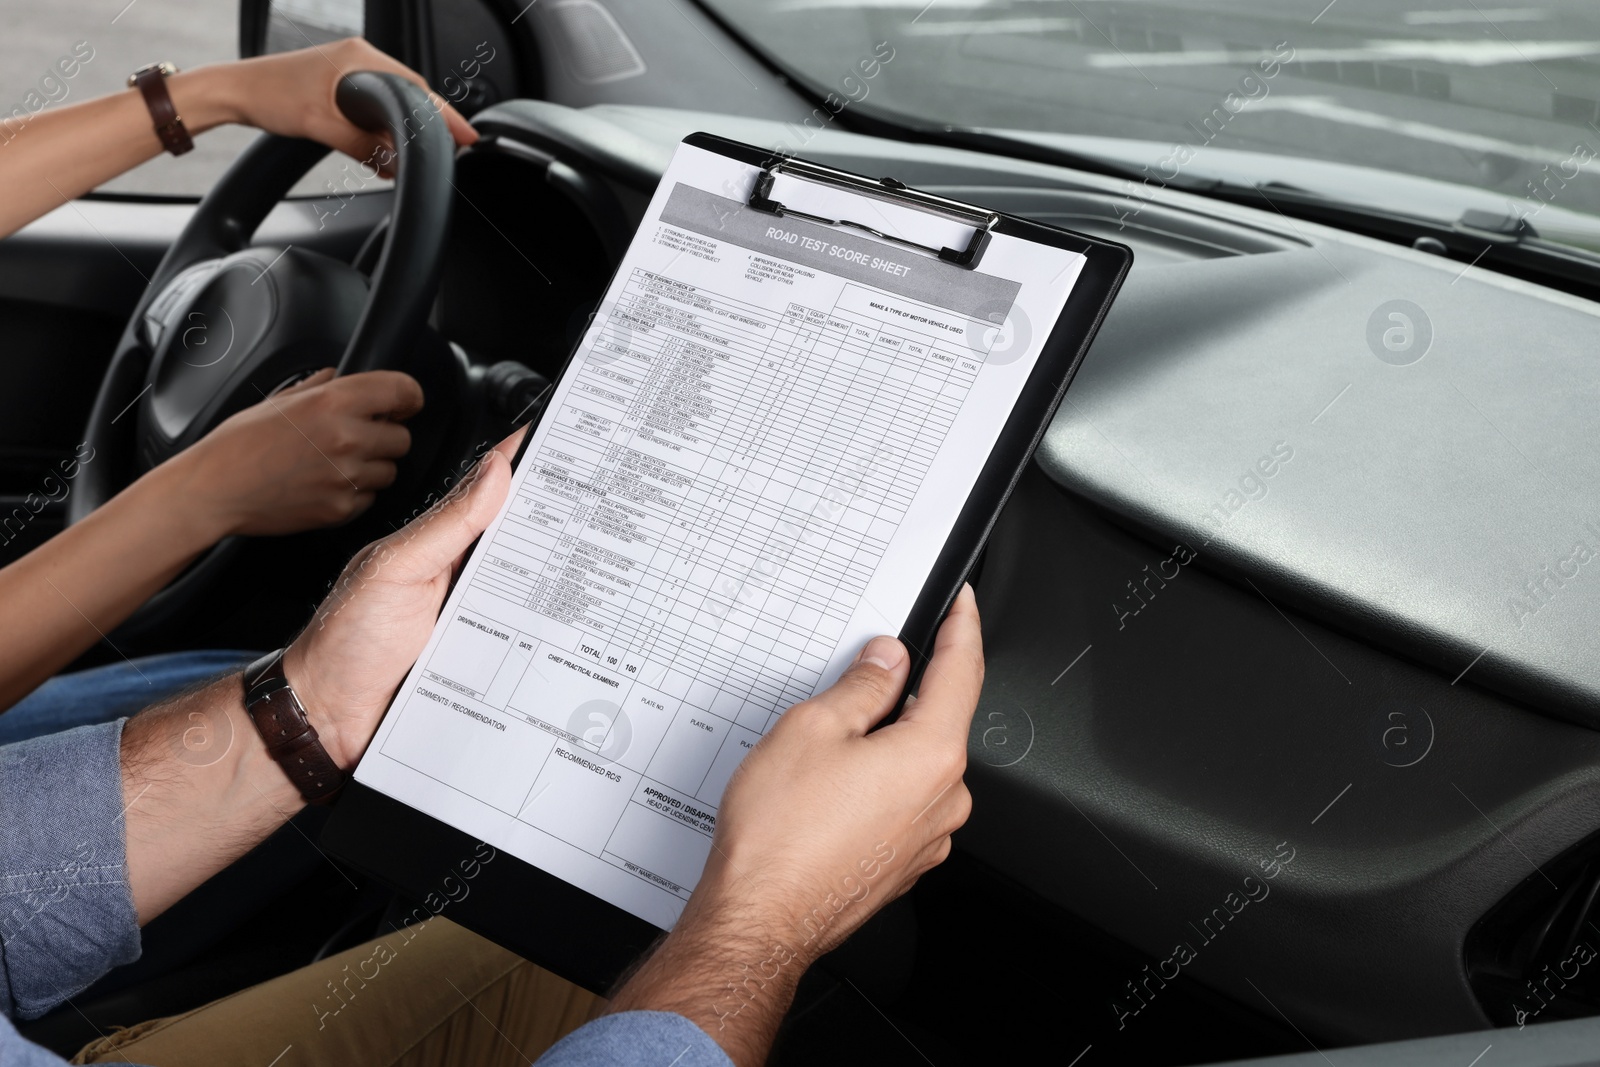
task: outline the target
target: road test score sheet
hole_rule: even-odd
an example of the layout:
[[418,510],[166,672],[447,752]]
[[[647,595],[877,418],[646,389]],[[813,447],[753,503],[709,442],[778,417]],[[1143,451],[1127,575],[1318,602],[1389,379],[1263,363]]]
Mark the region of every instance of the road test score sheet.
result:
[[[358,780],[665,929],[675,922],[707,859],[721,794],[733,770],[784,710],[831,683],[873,635],[899,633],[1080,271],[1082,255],[994,233],[975,270],[851,230],[758,212],[746,206],[760,169],[707,150],[681,144],[617,274],[514,474],[508,500],[471,555],[422,656],[410,672],[355,775]],[[913,240],[907,210],[837,189],[829,194],[843,216]]]

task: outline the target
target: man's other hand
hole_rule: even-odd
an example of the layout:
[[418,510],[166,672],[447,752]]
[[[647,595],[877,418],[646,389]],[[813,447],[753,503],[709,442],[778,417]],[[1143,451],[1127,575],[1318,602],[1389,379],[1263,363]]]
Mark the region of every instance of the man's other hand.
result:
[[875,911],[910,888],[920,875],[947,858],[951,834],[966,821],[972,802],[963,780],[968,734],[982,683],[983,659],[976,602],[969,587],[963,589],[941,629],[919,693],[894,723],[873,730],[894,707],[909,675],[909,656],[899,640],[885,636],[873,639],[835,685],[786,712],[735,773],[720,805],[715,844],[700,885],[705,905],[736,909],[775,940],[792,942],[798,955],[811,960],[838,945]]
[[763,1063],[803,971],[949,854],[952,833],[966,821],[972,802],[963,780],[968,732],[980,692],[984,668],[978,615],[972,589],[964,587],[941,628],[919,692],[895,722],[873,731],[892,709],[907,679],[910,658],[894,638],[876,637],[834,686],[789,710],[751,752],[732,778],[720,804],[712,851],[700,881],[674,930],[613,999],[612,1011],[650,1010],[676,1012],[699,1024],[740,1066]]
[[[245,712],[239,675],[234,674],[145,711],[128,721],[121,737],[127,876],[141,923],[151,920],[279,827],[303,802]],[[391,696],[423,648],[434,626],[452,574],[469,546],[495,515],[510,486],[508,459],[520,437],[515,434],[483,460],[454,491],[412,523],[357,554],[306,630],[288,648],[283,666],[330,756],[344,769],[352,768],[368,744]],[[192,737],[207,748],[195,750]]]

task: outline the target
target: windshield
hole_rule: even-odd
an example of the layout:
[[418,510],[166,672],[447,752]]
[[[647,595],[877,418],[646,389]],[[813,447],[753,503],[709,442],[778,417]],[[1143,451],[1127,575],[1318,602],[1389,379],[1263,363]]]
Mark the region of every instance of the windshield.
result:
[[[1548,234],[1560,235],[1557,219],[1600,215],[1600,186],[1587,166],[1600,151],[1600,8],[1590,0],[1556,0],[1525,6],[1493,6],[1468,0],[1248,0],[1199,3],[1063,0],[706,0],[729,24],[826,99],[828,110],[869,113],[918,125],[984,128],[1124,162],[1156,184],[1184,185],[1218,175],[1255,182],[1278,181],[1357,201],[1451,219],[1493,205]],[[1417,178],[1470,188],[1469,199],[1438,198]]]

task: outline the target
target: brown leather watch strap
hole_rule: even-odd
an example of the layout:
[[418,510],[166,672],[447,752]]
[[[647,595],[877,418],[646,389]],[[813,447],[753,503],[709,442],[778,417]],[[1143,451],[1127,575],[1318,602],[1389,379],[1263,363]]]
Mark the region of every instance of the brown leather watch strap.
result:
[[319,736],[283,671],[283,649],[253,662],[243,673],[246,710],[265,742],[269,754],[277,761],[308,803],[323,804],[330,802],[337,796],[346,778],[320,741]]
[[157,63],[141,68],[129,77],[129,85],[140,90],[151,116],[156,133],[165,149],[173,155],[180,155],[192,149],[194,144],[171,97],[166,81],[168,74],[177,72],[170,63]]

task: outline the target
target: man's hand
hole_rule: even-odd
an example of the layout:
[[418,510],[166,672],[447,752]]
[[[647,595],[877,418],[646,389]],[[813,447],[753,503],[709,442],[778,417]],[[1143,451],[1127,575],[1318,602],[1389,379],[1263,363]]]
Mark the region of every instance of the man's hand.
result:
[[[368,547],[354,559],[309,626],[286,653],[285,670],[331,756],[346,770],[360,758],[392,694],[424,647],[437,618],[451,576],[469,546],[494,517],[509,488],[509,459],[520,438],[520,432],[490,452],[448,496],[402,530]],[[264,743],[245,712],[238,674],[135,716],[123,730],[123,766],[128,875],[141,922],[147,922],[264,838],[304,804],[280,766],[267,755]]]
[[216,539],[231,534],[280,535],[349,521],[370,506],[377,492],[396,478],[396,461],[410,450],[410,432],[396,421],[409,418],[423,407],[422,389],[412,377],[396,371],[374,371],[337,378],[329,368],[230,417],[174,460],[182,472],[183,506],[194,510]]
[[968,733],[982,683],[983,663],[976,604],[969,587],[962,591],[940,631],[921,692],[895,723],[869,733],[894,706],[906,682],[910,659],[900,642],[888,636],[875,638],[834,686],[788,711],[737,770],[719,807],[717,837],[702,880],[709,903],[738,907],[743,915],[766,926],[769,936],[796,941],[797,952],[814,958],[837,946],[878,908],[910,888],[918,877],[948,856],[951,833],[966,821],[972,802],[963,781]]
[[518,431],[487,454],[442,501],[399,531],[368,546],[350,562],[304,632],[286,652],[285,670],[336,763],[347,770],[361,757],[395,691],[424,648],[434,626],[451,579],[469,546],[494,518],[510,487],[510,459],[525,431]]
[[968,817],[972,800],[963,782],[967,737],[982,683],[983,661],[976,604],[970,588],[965,588],[941,628],[919,694],[890,726],[868,733],[891,711],[908,675],[909,658],[898,640],[876,637],[836,685],[787,712],[738,768],[721,802],[713,850],[700,882],[674,931],[613,1000],[612,1010],[661,1010],[681,1013],[705,1029],[739,1065],[762,1063],[803,970],[949,854],[950,836]]
[[[195,75],[210,75],[198,90],[222,107],[217,120],[251,125],[271,133],[313,139],[377,167],[385,176],[393,176],[393,139],[386,133],[374,134],[354,126],[337,107],[335,93],[341,77],[359,71],[375,71],[398,74],[427,91],[427,83],[417,73],[360,38],[349,38],[335,42],[196,70]],[[471,145],[478,137],[466,119],[438,94],[429,91],[430,112],[417,118],[444,122],[457,145]],[[172,92],[182,114],[190,113],[182,107],[185,74],[172,78]]]

